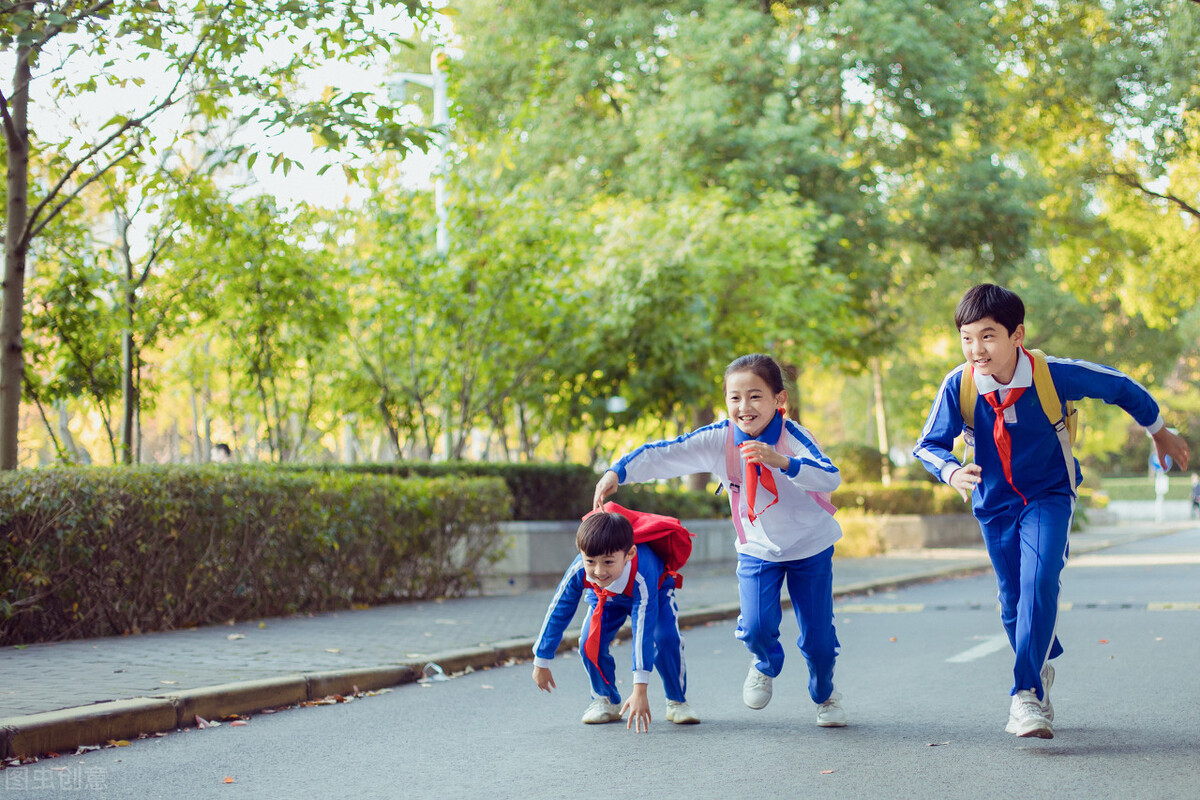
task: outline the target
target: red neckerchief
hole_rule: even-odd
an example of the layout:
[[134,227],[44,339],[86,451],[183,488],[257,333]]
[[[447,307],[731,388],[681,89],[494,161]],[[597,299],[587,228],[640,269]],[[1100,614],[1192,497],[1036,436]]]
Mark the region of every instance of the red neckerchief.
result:
[[1006,480],[1027,506],[1027,500],[1015,485],[1013,481],[1011,458],[1011,438],[1005,427],[1004,410],[1014,405],[1024,392],[1026,387],[1009,389],[1005,399],[1002,403],[998,400],[999,390],[984,395],[985,399],[995,412],[994,437]]
[[[755,464],[753,469],[748,469],[744,464],[743,471],[745,476],[748,518],[752,524],[756,521],[757,517],[779,501],[779,496],[773,472],[770,468],[763,470],[761,464]],[[755,512],[755,506],[757,490],[760,481],[764,489],[772,493],[773,499],[761,512]],[[781,424],[780,431],[780,442],[786,430],[786,424]],[[777,416],[783,416],[783,411],[777,409]],[[778,449],[778,441],[775,448]]]
[[613,592],[595,585],[585,579],[585,586],[592,589],[597,597],[597,601],[590,618],[588,635],[583,648],[585,657],[594,664],[603,678],[603,673],[600,669],[599,659],[602,613],[604,605],[608,598],[621,595],[632,596],[632,589],[635,582],[637,570],[637,553],[629,560],[630,568],[629,576],[623,592]]

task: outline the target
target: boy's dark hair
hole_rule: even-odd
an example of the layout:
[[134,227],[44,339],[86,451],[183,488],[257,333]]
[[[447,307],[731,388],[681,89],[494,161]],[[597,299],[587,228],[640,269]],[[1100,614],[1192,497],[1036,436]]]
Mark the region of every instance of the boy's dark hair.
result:
[[1020,296],[1011,291],[993,284],[980,284],[971,288],[964,294],[955,311],[956,330],[985,318],[990,317],[1005,328],[1010,337],[1019,325],[1024,324],[1025,308]]
[[625,516],[615,513],[599,511],[592,514],[583,520],[577,531],[577,547],[583,555],[594,558],[618,552],[627,552],[634,546],[634,536],[632,524]]
[[783,392],[785,388],[782,372],[778,364],[770,356],[763,354],[750,354],[738,358],[729,364],[724,373],[725,380],[737,372],[749,371],[761,378],[775,394]]

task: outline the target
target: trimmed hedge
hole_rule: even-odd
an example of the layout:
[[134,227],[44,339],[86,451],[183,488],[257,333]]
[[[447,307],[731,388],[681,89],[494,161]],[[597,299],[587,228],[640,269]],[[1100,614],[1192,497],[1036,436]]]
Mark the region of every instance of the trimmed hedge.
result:
[[[319,470],[329,473],[372,474],[409,477],[436,476],[496,477],[504,480],[512,496],[512,519],[521,521],[580,519],[592,509],[595,486],[600,476],[593,468],[577,464],[566,464],[450,461],[446,462],[406,462],[342,465],[332,464],[311,466],[287,465],[277,468],[284,471]],[[656,484],[630,484],[621,486],[614,500],[622,505],[646,512],[663,514],[679,518],[715,518],[728,515],[728,501],[724,495],[675,489]]]
[[501,556],[503,544],[496,522],[507,517],[512,500],[501,480],[452,478],[403,480],[387,476],[289,471],[256,467],[69,468],[24,471],[0,474],[0,645],[152,631],[301,612],[317,612],[364,604],[459,595],[477,587],[476,570]]
[[503,479],[511,495],[511,518],[515,520],[559,520],[580,518],[591,509],[594,488],[599,476],[591,468],[577,464],[526,463],[449,461],[445,462],[405,462],[360,464],[282,465],[274,468],[280,471],[320,471],[330,474],[386,475],[407,478],[464,477],[479,478],[483,477]]
[[[345,465],[332,464],[311,467],[331,473],[376,474],[407,476],[495,476],[505,481],[513,497],[512,519],[521,521],[579,519],[590,510],[598,474],[587,466],[572,464],[459,462],[409,462]],[[874,514],[920,514],[971,513],[953,488],[932,480],[901,481],[886,487],[877,481],[850,481],[851,474],[861,471],[854,467],[849,474],[843,470],[843,485],[833,494],[833,502],[840,508],[855,509]],[[682,519],[725,518],[729,513],[727,496],[723,493],[687,491],[653,483],[622,485],[613,499],[624,506],[647,512],[664,514]],[[866,447],[851,447],[866,456],[874,452],[876,468],[880,462],[878,454]],[[277,468],[286,471],[310,468],[291,465]]]
[[897,482],[885,487],[880,483],[844,483],[832,496],[832,501],[838,508],[853,509],[870,514],[910,514],[927,515],[953,513],[970,513],[970,508],[952,487],[938,483],[921,482],[901,483]]

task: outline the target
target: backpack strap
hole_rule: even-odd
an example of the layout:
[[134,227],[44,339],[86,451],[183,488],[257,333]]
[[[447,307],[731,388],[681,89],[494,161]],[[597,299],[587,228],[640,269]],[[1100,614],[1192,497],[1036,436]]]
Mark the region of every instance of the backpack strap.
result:
[[[1033,363],[1033,384],[1043,411],[1055,430],[1063,454],[1073,497],[1077,493],[1076,476],[1072,446],[1075,438],[1077,414],[1073,404],[1069,401],[1064,405],[1059,397],[1049,370],[1046,354],[1039,349],[1027,350],[1023,347],[1021,351],[1030,356]],[[961,412],[964,426],[963,435],[969,452],[974,446],[974,412],[978,395],[971,364],[967,362],[964,366],[959,395]]]
[[1063,404],[1059,397],[1049,370],[1046,354],[1040,350],[1027,351],[1033,359],[1034,367],[1034,384],[1044,412],[1054,428],[1062,450],[1072,496],[1077,496],[1075,463],[1072,450],[1075,434],[1076,411],[1072,403]]
[[959,392],[960,408],[963,419],[963,435],[967,450],[964,454],[964,460],[969,458],[969,453],[974,447],[975,442],[974,425],[974,412],[978,395],[978,390],[973,377],[973,367],[968,361],[964,366]]
[[740,510],[741,500],[742,460],[734,439],[734,421],[728,420],[725,452],[728,489],[732,520],[736,531],[739,544],[745,544],[747,541],[742,523]]

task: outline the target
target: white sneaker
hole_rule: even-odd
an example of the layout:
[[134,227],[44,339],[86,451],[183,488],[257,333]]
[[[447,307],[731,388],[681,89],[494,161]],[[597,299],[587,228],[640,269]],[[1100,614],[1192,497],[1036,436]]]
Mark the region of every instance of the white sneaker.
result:
[[1020,690],[1012,697],[1009,720],[1004,731],[1022,737],[1053,739],[1053,730],[1050,722],[1046,717],[1043,705],[1038,699],[1035,691],[1025,690]]
[[1054,668],[1048,660],[1041,670],[1041,677],[1043,685],[1043,698],[1042,702],[1044,715],[1049,722],[1053,722],[1054,716],[1054,712],[1053,707],[1050,701],[1049,692],[1054,682],[1055,674]]
[[692,710],[686,702],[680,702],[667,700],[666,705],[666,713],[665,717],[667,721],[677,724],[696,724],[700,723],[700,719]]
[[622,720],[620,706],[611,702],[606,696],[594,699],[585,711],[581,719],[584,724],[600,724]]
[[817,724],[822,727],[846,727],[846,714],[840,703],[841,693],[833,692],[826,701],[818,705],[817,718]]
[[743,687],[743,698],[745,705],[752,709],[763,709],[769,702],[772,695],[772,678],[762,673],[752,664]]

